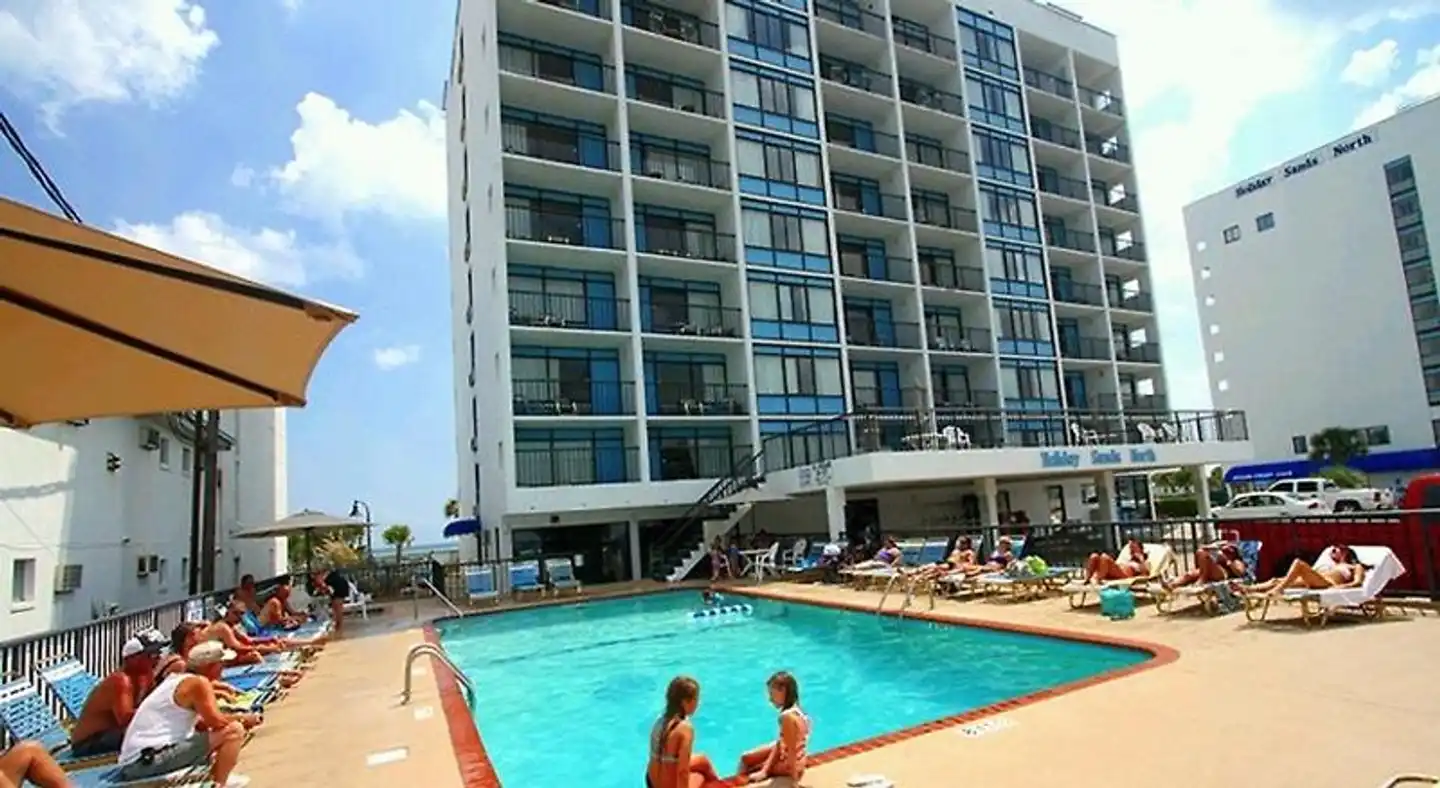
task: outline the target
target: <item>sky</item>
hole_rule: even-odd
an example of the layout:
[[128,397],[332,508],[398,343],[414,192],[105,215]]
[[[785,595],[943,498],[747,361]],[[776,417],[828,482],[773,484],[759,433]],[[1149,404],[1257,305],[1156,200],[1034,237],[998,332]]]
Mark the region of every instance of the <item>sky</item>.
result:
[[[406,0],[402,15],[389,0],[0,0],[0,104],[86,222],[175,253],[357,311],[362,319],[338,339],[316,370],[307,407],[288,414],[290,506],[346,514],[353,498],[367,501],[377,523],[408,523],[421,543],[439,539],[445,500],[457,496],[445,216],[443,85],[449,67],[455,0]],[[1440,91],[1440,0],[1061,0],[1057,3],[1118,36],[1172,405],[1205,408],[1209,397],[1181,214],[1182,205]],[[0,195],[52,209],[16,158],[0,151]]]

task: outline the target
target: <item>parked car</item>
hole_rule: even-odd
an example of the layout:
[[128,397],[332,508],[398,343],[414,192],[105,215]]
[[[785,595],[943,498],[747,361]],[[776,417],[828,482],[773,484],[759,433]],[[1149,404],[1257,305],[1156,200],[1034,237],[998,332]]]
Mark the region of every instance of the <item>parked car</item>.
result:
[[1302,499],[1317,499],[1323,501],[1330,510],[1338,512],[1355,511],[1366,511],[1395,508],[1394,494],[1391,490],[1371,488],[1345,489],[1329,479],[1321,478],[1296,478],[1276,481],[1267,488],[1266,492],[1290,495]]
[[1272,492],[1242,494],[1234,497],[1225,505],[1211,510],[1214,517],[1221,519],[1245,519],[1252,520],[1326,514],[1331,511],[1321,499],[1301,499],[1287,494]]

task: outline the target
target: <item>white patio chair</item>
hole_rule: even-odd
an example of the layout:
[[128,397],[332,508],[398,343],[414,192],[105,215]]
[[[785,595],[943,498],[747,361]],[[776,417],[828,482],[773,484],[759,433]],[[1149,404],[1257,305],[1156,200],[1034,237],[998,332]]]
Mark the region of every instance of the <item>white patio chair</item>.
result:
[[1094,445],[1099,443],[1099,436],[1097,430],[1083,428],[1077,422],[1069,422],[1069,429],[1073,439],[1077,445]]
[[1155,443],[1159,442],[1159,437],[1153,427],[1145,423],[1137,423],[1136,428],[1141,438],[1142,443]]
[[808,540],[804,537],[800,537],[794,541],[791,547],[783,552],[782,557],[782,563],[787,567],[792,567],[798,565],[805,556],[808,546]]
[[965,431],[954,425],[946,425],[941,432],[945,446],[952,449],[968,449],[972,447],[971,438]]
[[368,620],[368,605],[372,600],[371,595],[360,590],[358,586],[352,581],[350,584],[350,592],[343,606],[343,612],[348,613],[353,612],[358,610],[361,614],[363,619]]
[[771,545],[767,552],[757,556],[753,568],[757,581],[763,580],[767,572],[772,575],[779,575],[781,570],[777,565],[777,558],[779,551],[779,545],[778,541]]

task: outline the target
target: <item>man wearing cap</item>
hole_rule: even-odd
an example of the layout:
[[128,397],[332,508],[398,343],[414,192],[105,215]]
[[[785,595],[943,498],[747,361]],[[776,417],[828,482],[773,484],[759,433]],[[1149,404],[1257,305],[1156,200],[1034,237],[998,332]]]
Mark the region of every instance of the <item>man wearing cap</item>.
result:
[[[260,724],[263,718],[255,714],[228,715],[220,712],[212,682],[219,678],[225,663],[236,655],[216,641],[203,641],[192,647],[187,658],[187,672],[170,674],[142,701],[126,731],[119,753],[119,781],[146,781],[209,764],[209,778],[218,786],[237,788],[248,783],[248,778],[232,774],[245,738],[245,731]],[[207,732],[198,732],[202,723]]]
[[160,647],[147,633],[140,633],[124,642],[121,649],[122,662],[121,668],[103,679],[90,693],[75,728],[71,731],[72,751],[75,756],[85,758],[117,752],[136,708],[154,685]]

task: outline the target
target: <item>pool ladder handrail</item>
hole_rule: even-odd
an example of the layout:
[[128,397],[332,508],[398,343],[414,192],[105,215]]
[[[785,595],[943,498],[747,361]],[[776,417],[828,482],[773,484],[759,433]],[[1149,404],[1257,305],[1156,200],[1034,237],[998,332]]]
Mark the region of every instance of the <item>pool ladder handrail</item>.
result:
[[419,619],[419,601],[418,590],[421,585],[427,588],[440,600],[445,604],[455,616],[465,616],[464,612],[442,592],[427,578],[420,575],[411,575],[411,595],[414,606],[414,618]]
[[431,643],[420,643],[411,648],[406,657],[404,687],[401,698],[401,705],[407,705],[412,697],[413,663],[419,656],[429,654],[453,674],[459,684],[464,688],[468,705],[473,707],[475,700],[475,693],[473,684],[469,678],[459,670],[442,649]]

